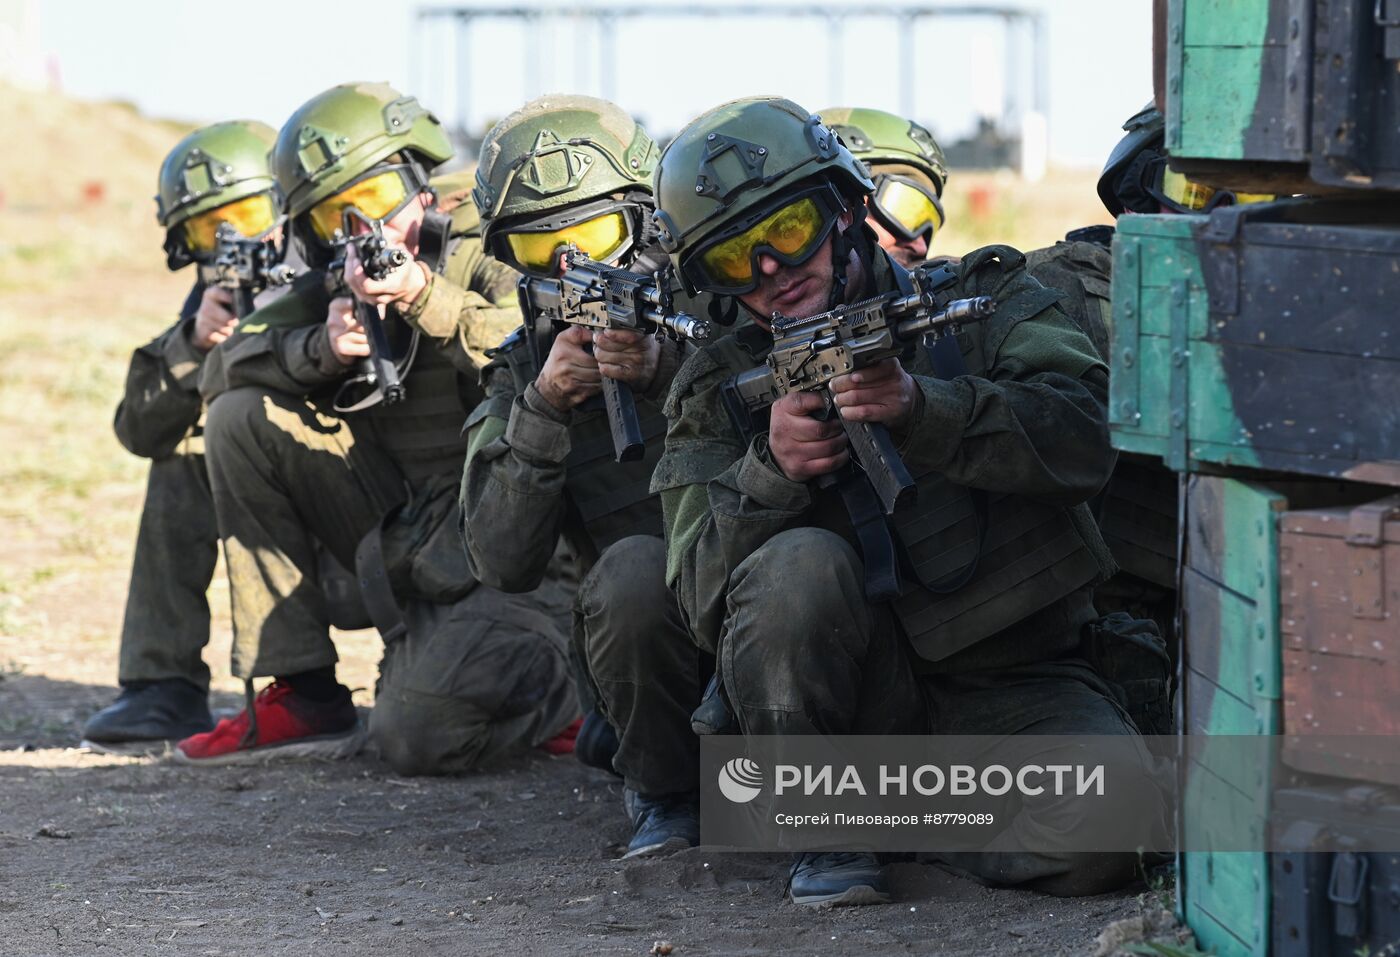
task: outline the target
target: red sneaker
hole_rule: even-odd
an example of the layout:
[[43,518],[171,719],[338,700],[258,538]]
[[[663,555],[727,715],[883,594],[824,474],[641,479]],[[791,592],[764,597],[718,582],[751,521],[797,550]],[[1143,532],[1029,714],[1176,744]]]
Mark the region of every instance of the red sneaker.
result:
[[365,731],[346,688],[338,699],[330,702],[317,702],[298,695],[290,685],[275,681],[258,693],[253,703],[257,734],[252,733],[247,709],[234,718],[221,720],[212,731],[191,736],[179,742],[172,756],[177,762],[190,765],[213,766],[262,763],[278,760],[349,758],[359,752],[365,741]]
[[540,748],[553,755],[565,755],[574,753],[576,740],[583,722],[581,718],[575,720],[553,737],[540,744]]

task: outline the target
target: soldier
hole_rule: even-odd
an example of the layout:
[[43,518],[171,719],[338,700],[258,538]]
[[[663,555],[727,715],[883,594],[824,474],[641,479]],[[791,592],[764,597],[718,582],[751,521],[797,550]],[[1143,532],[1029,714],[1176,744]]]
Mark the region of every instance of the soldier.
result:
[[946,220],[940,199],[948,177],[943,151],[927,129],[915,122],[881,110],[865,108],[830,108],[818,114],[836,132],[853,155],[867,166],[875,188],[868,201],[867,221],[883,248],[906,270],[929,258],[933,239]]
[[[998,302],[995,317],[966,331],[960,349],[919,349],[834,380],[835,403],[845,419],[887,425],[919,487],[916,504],[872,532],[897,537],[916,574],[889,603],[867,600],[857,538],[818,478],[839,471],[850,458],[841,423],[811,417],[824,406],[821,396],[795,391],[772,404],[768,425],[745,442],[723,407],[722,386],[761,360],[771,346],[766,316],[808,317],[841,302],[908,288],[907,272],[879,248],[863,220],[872,180],[828,127],[789,100],[750,97],[711,110],[686,126],[661,156],[655,178],[660,238],[685,282],[695,289],[738,297],[756,324],[701,349],[680,370],[667,400],[668,436],[652,485],[662,496],[668,543],[668,574],[696,642],[716,655],[723,686],[743,734],[948,733],[1019,734],[1134,734],[1099,675],[1078,656],[1082,627],[1096,617],[1089,593],[1114,567],[1085,504],[1103,485],[1113,462],[1106,417],[1107,370],[1087,337],[1053,305],[1059,296],[1025,275],[1022,255],[1004,245],[978,249],[953,266],[940,297],[991,296]],[[1075,854],[1076,838],[1116,827],[1098,811],[1024,797],[1001,810],[1013,824],[981,851],[945,857],[980,879],[1068,895],[1099,893],[1131,878],[1135,856]],[[791,873],[790,897],[807,905],[888,901],[882,870],[868,853],[799,855]],[[1156,791],[1139,775],[1112,795],[1137,820],[1152,812]]]
[[[561,537],[587,568],[574,605],[574,651],[584,673],[582,696],[593,698],[618,736],[610,766],[624,777],[624,803],[634,829],[626,857],[655,854],[697,844],[698,743],[688,720],[700,697],[701,661],[665,581],[660,502],[647,487],[661,450],[666,421],[660,405],[684,354],[679,342],[622,331],[593,332],[575,325],[560,331],[546,327],[519,330],[498,350],[484,374],[488,397],[475,411],[468,427],[469,452],[462,487],[463,532],[473,568],[481,581],[510,592],[537,586]],[[484,240],[492,254],[530,276],[557,277],[563,248],[571,243],[596,261],[653,270],[666,262],[664,253],[646,248],[652,204],[650,178],[659,151],[641,126],[614,104],[586,96],[546,96],[529,103],[495,125],[483,143],[474,198],[481,214]],[[601,398],[601,375],[627,384],[634,392],[647,453],[637,461],[617,463]]]
[[[1174,650],[1177,562],[1177,476],[1153,457],[1121,452],[1111,480],[1094,503],[1095,514],[1121,571],[1095,590],[1095,603],[1101,613],[1122,612],[1155,622],[1167,642],[1151,641],[1140,628],[1119,616],[1112,623],[1123,631],[1115,651],[1099,645],[1095,658],[1123,662],[1123,652],[1137,645],[1137,679],[1156,671],[1153,681],[1134,680],[1129,709],[1145,733],[1171,733],[1169,696],[1166,691],[1168,650]],[[1098,195],[1111,215],[1202,212],[1223,204],[1268,200],[1274,197],[1214,190],[1170,171],[1164,149],[1163,115],[1150,103],[1123,123],[1124,136],[1111,153],[1097,184]],[[1098,225],[1075,229],[1054,245],[1027,253],[1027,270],[1039,281],[1064,293],[1059,306],[1089,335],[1106,362],[1110,357],[1112,242],[1114,226]],[[1143,695],[1154,686],[1161,692]]]
[[[210,350],[228,338],[237,322],[231,290],[205,282],[198,276],[174,325],[133,354],[124,395],[116,413],[115,431],[130,452],[151,460],[121,636],[118,679],[122,690],[116,702],[92,716],[83,729],[84,745],[109,750],[172,742],[213,727],[207,700],[210,673],[201,656],[209,636],[210,613],[206,593],[216,565],[218,534],[205,464],[202,422],[204,405],[197,389],[198,375]],[[158,220],[166,230],[167,263],[173,271],[194,263],[207,264],[215,251],[217,228],[226,223],[246,237],[280,240],[279,197],[265,157],[276,135],[270,127],[253,121],[232,121],[204,127],[186,136],[164,160],[159,175]],[[281,291],[273,288],[259,298],[265,304]]]
[[[572,721],[577,710],[561,645],[568,597],[551,575],[538,593],[510,597],[475,583],[459,543],[456,493],[466,453],[460,424],[477,401],[482,349],[519,323],[514,272],[485,256],[476,237],[477,217],[471,205],[438,204],[427,173],[452,155],[439,121],[415,100],[381,84],[346,84],[308,100],[282,127],[271,155],[293,239],[312,270],[283,299],[249,317],[205,370],[200,385],[210,404],[207,427],[210,478],[230,576],[234,629],[233,672],[247,682],[249,704],[243,713],[179,744],[176,757],[190,764],[224,764],[303,756],[342,757],[356,753],[364,738],[349,692],[335,677],[336,653],[316,589],[312,535],[358,572],[367,609],[386,645],[369,732],[382,754],[401,773],[457,772],[515,746],[543,744]],[[371,349],[360,303],[378,310],[407,397],[391,404],[383,371],[374,380],[352,374]],[[377,229],[407,260],[373,280],[344,236]],[[253,699],[252,678],[277,678]],[[338,290],[338,250],[349,293]]]

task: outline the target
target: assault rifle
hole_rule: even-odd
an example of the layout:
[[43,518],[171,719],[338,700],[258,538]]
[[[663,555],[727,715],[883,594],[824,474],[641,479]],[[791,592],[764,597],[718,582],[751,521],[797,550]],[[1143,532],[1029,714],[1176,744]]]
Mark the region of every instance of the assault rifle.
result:
[[243,236],[229,223],[221,223],[216,233],[216,241],[212,259],[200,266],[201,277],[206,285],[215,285],[228,289],[232,293],[235,313],[241,320],[253,311],[255,297],[267,288],[290,284],[296,277],[295,270],[281,262],[281,254],[274,243],[268,240]]
[[[327,266],[333,277],[337,277],[333,295],[354,298],[357,323],[365,329],[371,355],[361,362],[360,381],[378,389],[385,405],[402,401],[406,395],[378,307],[353,297],[344,276],[346,261],[345,250],[352,244],[367,277],[374,280],[382,280],[410,259],[405,249],[388,246],[380,221],[367,218],[352,207],[346,210],[346,227],[334,241],[341,254]],[[369,227],[368,232],[352,236],[349,221],[352,216],[359,219]]]
[[[939,338],[956,333],[963,324],[987,319],[995,310],[995,300],[985,296],[954,300],[937,309],[935,291],[924,272],[913,271],[914,292],[894,292],[846,305],[801,320],[774,313],[771,324],[774,346],[764,364],[733,377],[721,390],[729,414],[735,422],[748,425],[754,412],[765,409],[779,398],[793,391],[819,391],[827,402],[823,420],[839,414],[828,384],[835,378],[901,354],[910,340],[921,334],[929,347]],[[854,458],[868,478],[886,515],[914,499],[915,485],[886,427],[878,423],[854,423],[841,419]]]
[[[639,274],[593,261],[571,245],[564,255],[565,272],[557,278],[522,277],[519,286],[519,296],[528,335],[534,335],[548,323],[556,327],[577,325],[599,330],[620,330],[706,342],[712,334],[712,322],[673,310],[671,277],[666,271],[653,275]],[[632,461],[644,455],[644,444],[633,394],[626,384],[603,376],[602,387],[617,462]]]

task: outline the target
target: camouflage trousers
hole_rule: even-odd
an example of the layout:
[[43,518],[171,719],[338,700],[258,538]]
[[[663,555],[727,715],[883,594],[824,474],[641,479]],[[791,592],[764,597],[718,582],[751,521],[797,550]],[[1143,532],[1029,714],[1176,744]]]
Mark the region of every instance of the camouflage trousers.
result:
[[574,607],[573,644],[599,709],[618,733],[619,745],[613,764],[629,788],[654,796],[698,788],[699,744],[690,724],[690,715],[699,704],[702,687],[701,653],[690,639],[675,598],[665,584],[665,545],[659,537],[640,535],[621,540],[608,547],[581,582]]
[[[230,578],[234,634],[232,670],[240,678],[293,674],[332,665],[338,660],[317,578],[316,539],[346,567],[354,567],[358,543],[393,511],[411,516],[403,524],[413,543],[391,554],[386,531],[385,564],[406,622],[407,632],[386,647],[370,727],[371,741],[401,773],[459,772],[509,749],[543,743],[578,714],[565,659],[569,594],[554,581],[524,595],[506,595],[473,583],[465,571],[465,554],[456,537],[456,474],[408,482],[384,448],[359,438],[349,421],[323,413],[301,398],[249,387],[222,394],[209,407],[205,428],[209,475]],[[455,557],[463,570],[460,575],[446,573]],[[417,583],[432,580],[438,587],[427,594]]]
[[204,454],[182,448],[173,455],[151,462],[137,539],[121,635],[118,678],[121,683],[181,678],[207,690],[210,672],[201,655],[209,639],[210,615],[207,592],[216,566],[219,536]]
[[[738,566],[732,575],[718,667],[741,731],[751,734],[945,734],[1014,735],[1040,763],[1073,763],[1073,757],[1035,746],[1035,735],[1125,735],[1137,733],[1105,684],[1085,661],[1071,657],[961,674],[932,674],[919,664],[888,606],[868,604],[863,595],[863,566],[853,549],[840,536],[818,528],[799,528],[778,534]],[[1105,815],[1100,805],[1089,818],[1087,803],[1065,798],[1005,795],[1004,806],[978,806],[1011,823],[982,851],[940,855],[938,859],[988,883],[1023,886],[1066,897],[1101,893],[1126,883],[1134,875],[1137,855],[1075,853],[1076,835],[1101,834],[1108,816],[1140,821],[1160,798],[1153,782],[1145,778],[1114,789],[1114,797],[1133,813]],[[1066,643],[1047,640],[1047,646],[1064,647]]]

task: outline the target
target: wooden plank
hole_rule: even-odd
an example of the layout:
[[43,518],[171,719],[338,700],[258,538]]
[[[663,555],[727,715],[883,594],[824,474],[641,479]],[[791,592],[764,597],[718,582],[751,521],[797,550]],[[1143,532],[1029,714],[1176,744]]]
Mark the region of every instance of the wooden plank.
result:
[[[1254,119],[1256,103],[1260,93],[1260,79],[1267,50],[1258,46],[1228,47],[1187,47],[1183,51],[1181,118],[1182,128],[1179,155],[1196,158],[1229,159],[1260,159],[1245,153],[1245,138]],[[1282,60],[1283,50],[1276,50],[1276,54]]]
[[1196,670],[1188,668],[1185,673],[1185,693],[1186,733],[1206,735],[1251,735],[1277,733],[1279,726],[1278,702],[1265,699],[1245,699],[1229,692]]
[[1266,953],[1270,907],[1267,856],[1261,852],[1230,850],[1240,846],[1240,835],[1248,835],[1247,842],[1262,842],[1268,822],[1255,800],[1239,792],[1202,766],[1188,766],[1184,825],[1185,847],[1222,849],[1191,850],[1183,854],[1183,893],[1188,920],[1201,944],[1221,954],[1261,955]]
[[[1384,519],[1400,501],[1398,496],[1363,508],[1361,515],[1375,515],[1375,526],[1353,520],[1353,508],[1338,507],[1286,513],[1280,538],[1282,632],[1284,643],[1285,760],[1298,769],[1350,778],[1400,784],[1400,749],[1395,749],[1393,736],[1400,733],[1400,628],[1400,520]],[[1359,531],[1377,532],[1376,543],[1347,541]],[[1314,742],[1309,737],[1330,736]]]
[[1285,42],[1285,38],[1276,31],[1271,35],[1269,30],[1270,14],[1270,0],[1184,0],[1182,22],[1185,46],[1216,46],[1254,47]]

